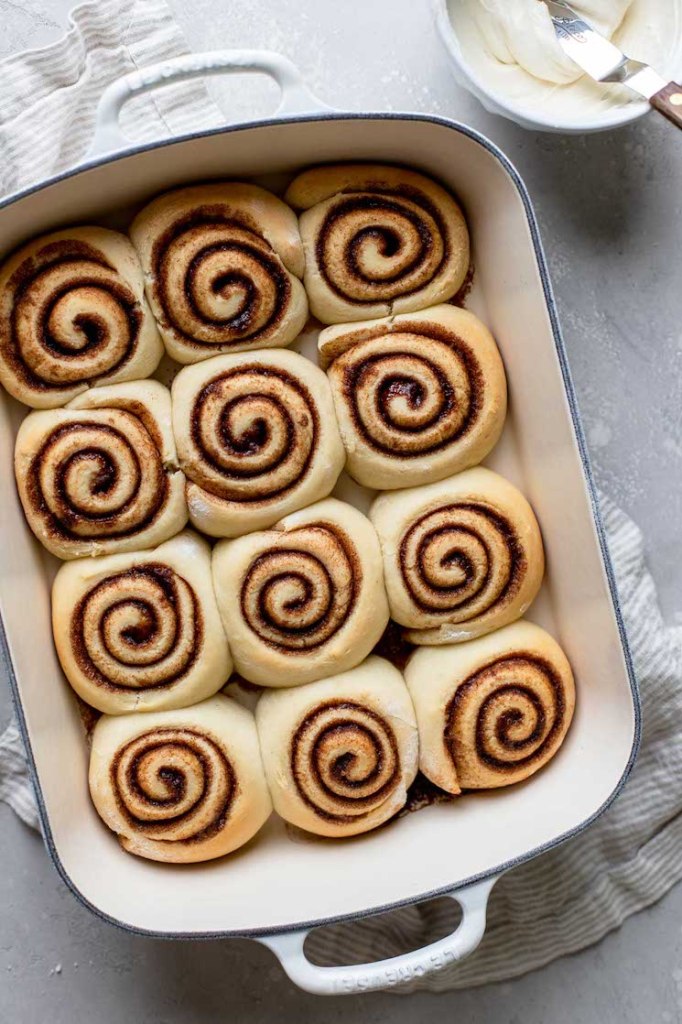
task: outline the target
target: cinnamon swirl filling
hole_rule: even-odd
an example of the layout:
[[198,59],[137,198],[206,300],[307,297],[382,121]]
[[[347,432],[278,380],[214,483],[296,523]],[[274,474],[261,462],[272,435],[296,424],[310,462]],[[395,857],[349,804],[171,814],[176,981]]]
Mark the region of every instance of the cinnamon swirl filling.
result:
[[445,712],[444,741],[462,786],[476,783],[478,770],[484,768],[500,774],[501,785],[507,775],[510,782],[520,773],[524,776],[550,758],[565,728],[566,696],[562,678],[549,661],[531,653],[519,651],[484,665],[459,685]]
[[68,401],[89,386],[113,378],[121,380],[151,374],[161,358],[162,346],[142,296],[143,280],[130,242],[123,236],[105,229],[84,227],[38,239],[21,248],[0,270],[0,378],[13,396],[33,407],[53,407]]
[[400,756],[395,735],[387,720],[368,707],[352,701],[330,701],[309,712],[299,725],[291,740],[291,772],[301,799],[319,816],[329,821],[344,823],[356,821],[379,808],[401,782]]
[[[362,571],[359,558],[348,538],[330,524],[319,523],[291,533],[283,544],[276,544],[258,556],[250,566],[241,587],[241,609],[243,618],[253,632],[272,648],[287,654],[306,654],[324,645],[344,626],[353,610],[362,580]],[[297,535],[306,540],[297,545]]]
[[32,513],[41,519],[48,534],[65,541],[104,538],[119,538],[135,534],[153,522],[165,505],[168,482],[158,447],[140,419],[123,411],[116,410],[106,414],[84,412],[79,420],[70,419],[57,425],[45,435],[29,466],[26,484]]
[[254,343],[272,336],[278,329],[291,301],[291,280],[280,259],[264,238],[255,230],[225,213],[220,206],[200,206],[174,223],[159,237],[153,248],[152,263],[156,296],[161,310],[163,327],[170,328],[187,343],[196,348],[227,346],[247,339]]
[[471,501],[445,505],[417,519],[403,535],[399,552],[400,569],[405,587],[413,604],[429,615],[441,615],[451,623],[463,622],[488,612],[513,599],[522,581],[526,567],[526,557],[513,526],[501,512],[482,502]]
[[463,340],[433,325],[421,331],[415,327],[359,343],[341,356],[332,371],[332,377],[340,379],[343,398],[359,436],[367,447],[397,460],[418,458],[439,451],[464,437],[475,423],[483,402],[485,381],[473,351]]
[[254,364],[238,366],[211,379],[196,396],[191,412],[191,435],[195,459],[187,469],[189,478],[206,490],[228,501],[261,502],[278,498],[299,484],[306,475],[318,443],[319,425],[317,408],[314,399],[302,381],[278,367]]
[[391,301],[419,290],[435,278],[449,255],[449,238],[447,228],[437,208],[427,196],[415,189],[405,186],[389,193],[382,190],[374,193],[370,189],[337,196],[329,205],[317,234],[315,249],[318,269],[329,288],[346,301],[358,304]]
[[168,687],[184,677],[200,656],[204,640],[202,614],[194,592],[186,580],[167,565],[150,563],[107,577],[86,593],[75,610],[71,628],[71,643],[80,668],[96,685],[115,692]]
[[238,783],[232,765],[223,748],[209,736],[188,728],[156,728],[135,738],[120,749],[112,761],[110,783],[120,811],[127,823],[131,832],[150,840],[180,843],[192,843],[205,841],[225,827],[236,793]]

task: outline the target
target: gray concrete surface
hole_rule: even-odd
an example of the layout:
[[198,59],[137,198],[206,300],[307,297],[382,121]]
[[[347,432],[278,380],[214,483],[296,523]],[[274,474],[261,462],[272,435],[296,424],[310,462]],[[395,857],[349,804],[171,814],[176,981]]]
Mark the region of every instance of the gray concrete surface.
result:
[[[170,0],[192,47],[259,46],[280,50],[297,62],[320,97],[339,108],[431,111],[461,119],[486,132],[504,148],[523,174],[534,198],[551,267],[571,363],[598,483],[642,526],[665,613],[671,621],[682,622],[682,288],[679,274],[682,192],[682,137],[655,115],[622,131],[582,138],[535,135],[488,115],[453,83],[424,2],[406,0]],[[52,870],[40,842],[0,804],[0,1022],[71,1024],[90,1021],[100,1024],[204,1024],[226,1020],[257,1022],[283,1019],[374,1022],[453,1019],[497,1024],[662,1023],[682,1021],[682,887],[594,948],[514,982],[465,993],[401,998],[388,995],[321,1001],[297,992],[284,978],[271,955],[253,943],[168,943],[132,938],[96,920],[75,903]],[[66,27],[69,0],[0,0],[0,56],[50,41]],[[236,82],[219,96],[230,113],[267,112],[273,91]],[[9,717],[9,697],[0,688],[0,725]]]

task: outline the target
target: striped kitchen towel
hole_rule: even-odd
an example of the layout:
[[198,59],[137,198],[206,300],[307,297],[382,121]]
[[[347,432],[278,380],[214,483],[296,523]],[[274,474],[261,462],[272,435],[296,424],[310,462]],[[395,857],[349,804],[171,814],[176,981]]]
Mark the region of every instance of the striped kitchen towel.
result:
[[[634,773],[616,803],[584,834],[503,877],[492,892],[487,933],[478,951],[469,960],[415,982],[401,990],[460,988],[513,977],[595,942],[630,915],[659,899],[682,875],[682,787],[682,747],[678,735],[682,712],[682,631],[665,626],[659,611],[653,581],[645,566],[641,533],[609,500],[603,498],[602,507],[625,620],[643,700],[644,724],[642,749]],[[89,146],[97,100],[105,85],[128,70],[185,52],[185,43],[163,0],[103,0],[82,5],[73,11],[70,30],[62,40],[39,51],[14,56],[2,64],[3,102],[0,111],[0,194],[6,194],[77,163]],[[320,963],[374,961],[426,943],[448,930],[447,911],[434,904],[395,911],[390,927],[378,919],[323,929],[309,939],[309,954]],[[220,113],[200,83],[171,87],[129,103],[122,125],[132,139],[149,139],[220,124]],[[20,737],[13,723],[0,739],[0,794],[29,825],[37,827],[38,818]]]
[[[68,34],[52,46],[12,56],[1,63],[2,105],[0,112],[0,197],[77,164],[87,152],[92,135],[96,105],[106,85],[130,71],[187,52],[185,41],[164,0],[102,0],[96,3],[85,3],[72,10]],[[120,124],[131,140],[154,139],[222,124],[221,113],[209,98],[202,82],[167,87],[125,105]]]

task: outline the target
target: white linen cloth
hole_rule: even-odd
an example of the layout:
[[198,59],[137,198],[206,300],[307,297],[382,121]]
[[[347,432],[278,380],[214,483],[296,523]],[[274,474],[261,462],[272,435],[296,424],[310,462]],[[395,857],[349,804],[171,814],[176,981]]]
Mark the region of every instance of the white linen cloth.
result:
[[[629,916],[660,898],[682,875],[682,746],[678,735],[682,712],[682,630],[666,627],[659,612],[654,585],[645,565],[640,530],[606,498],[601,504],[643,704],[643,744],[634,773],[617,801],[587,832],[546,855],[508,873],[493,890],[486,935],[478,951],[465,962],[416,982],[402,990],[460,988],[516,976],[595,942]],[[3,101],[0,111],[0,197],[76,164],[86,151],[92,134],[96,103],[105,85],[129,70],[186,52],[186,45],[163,0],[102,0],[81,5],[72,13],[72,26],[64,38],[41,50],[13,56],[0,65]],[[390,928],[375,920],[326,928],[312,938],[310,952],[323,963],[381,959],[407,947],[427,944],[431,935],[443,934],[444,910],[427,906],[406,908],[395,913]],[[167,88],[129,103],[124,116],[124,128],[134,139],[153,139],[221,124],[221,115],[200,82]],[[20,735],[13,723],[0,738],[0,795],[29,826],[38,827],[36,807]]]

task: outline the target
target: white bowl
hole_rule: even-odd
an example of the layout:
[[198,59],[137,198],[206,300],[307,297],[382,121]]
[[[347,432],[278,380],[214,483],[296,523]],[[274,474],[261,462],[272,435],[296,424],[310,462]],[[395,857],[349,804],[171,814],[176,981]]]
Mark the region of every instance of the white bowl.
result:
[[[504,93],[499,80],[504,73],[502,64],[497,74],[492,66],[489,75],[483,61],[475,59],[484,54],[481,46],[476,53],[475,31],[463,44],[448,7],[448,0],[431,0],[437,29],[449,55],[452,70],[458,82],[478,99],[489,112],[503,116],[526,128],[545,131],[578,134],[602,131],[635,121],[651,110],[648,102],[628,99],[628,93],[621,87],[598,86],[584,80],[571,85],[554,88],[554,95],[562,99],[580,89],[580,102],[573,104],[573,110],[552,109],[548,99],[543,107]],[[675,77],[682,67],[682,2],[678,0],[664,0],[666,7],[660,9],[659,16],[670,20],[668,36],[672,48],[662,61],[658,60],[658,69],[665,75],[667,65],[668,77]],[[467,17],[463,11],[457,15],[463,19]],[[547,97],[551,95],[552,87],[548,86]],[[645,52],[641,59],[648,59]]]

